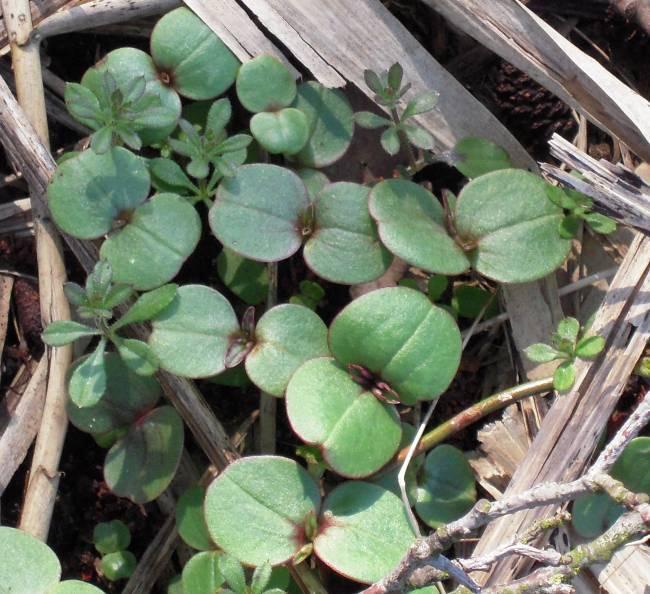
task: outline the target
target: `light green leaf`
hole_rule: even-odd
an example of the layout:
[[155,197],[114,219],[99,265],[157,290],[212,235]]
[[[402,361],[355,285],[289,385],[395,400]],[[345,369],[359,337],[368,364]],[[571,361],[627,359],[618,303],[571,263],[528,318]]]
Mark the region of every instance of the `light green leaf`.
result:
[[114,331],[129,324],[139,323],[151,320],[167,307],[172,301],[176,295],[178,287],[176,284],[168,284],[140,295],[136,301],[128,310],[111,328]]
[[439,93],[431,92],[425,92],[418,95],[409,101],[401,117],[402,121],[419,114],[426,113],[434,109],[439,97]]
[[268,291],[268,268],[266,264],[247,259],[228,248],[223,248],[217,259],[217,273],[223,282],[232,292],[249,305],[256,305],[266,300]]
[[49,590],[47,594],[104,594],[104,591],[88,583],[76,580],[66,580],[58,584],[51,590]]
[[574,385],[576,373],[573,361],[566,361],[556,368],[553,378],[553,384],[555,389],[561,392],[566,392]]
[[410,143],[424,150],[433,150],[435,143],[433,136],[428,131],[416,124],[403,123],[402,125],[402,129],[406,135]]
[[592,336],[583,338],[577,343],[576,347],[575,354],[582,359],[592,359],[598,356],[605,346],[605,339],[600,336]]
[[205,498],[206,489],[201,486],[194,486],[184,492],[178,500],[175,512],[176,523],[179,534],[183,540],[191,547],[200,551],[204,551],[213,549],[214,545],[208,533],[203,512],[203,506]]
[[243,64],[239,70],[236,83],[237,95],[242,105],[249,111],[255,113],[266,111],[275,111],[290,106],[296,95],[296,83],[289,69],[276,58],[270,55],[260,55]]
[[272,576],[272,566],[267,562],[255,568],[252,578],[251,585],[252,594],[264,594]]
[[148,344],[142,341],[135,339],[128,339],[114,336],[113,341],[117,348],[120,356],[126,365],[138,375],[147,376],[153,375],[158,369],[159,365],[159,361],[156,355]]
[[362,128],[369,129],[375,129],[392,125],[392,120],[369,111],[362,111],[354,114],[354,120],[356,124]]
[[211,99],[225,92],[234,82],[240,62],[215,33],[197,16],[187,8],[181,7],[169,12],[158,21],[151,34],[151,53],[157,69],[169,79],[169,84],[181,95],[194,100]]
[[69,320],[63,321],[56,321],[49,324],[42,334],[42,341],[50,346],[62,346],[70,343],[82,337],[98,335],[100,334],[98,330],[77,322]]
[[105,365],[105,354],[106,340],[102,338],[92,354],[83,360],[74,370],[70,376],[68,384],[68,393],[70,398],[78,407],[82,408],[93,406],[101,399],[105,392],[107,387],[107,377]]
[[128,526],[120,520],[113,520],[109,522],[103,522],[96,525],[93,530],[93,542],[97,551],[103,555],[106,554],[125,550],[129,547],[131,540],[131,535]]
[[104,555],[99,564],[99,568],[102,574],[109,580],[114,582],[129,578],[133,573],[137,565],[137,561],[134,555],[129,551],[118,551]]
[[566,317],[559,322],[557,329],[557,335],[562,339],[574,344],[580,331],[580,322],[576,318],[570,317]]
[[257,113],[251,118],[250,125],[251,132],[260,145],[272,154],[281,154],[292,155],[298,153],[308,141],[310,131],[307,118],[303,112],[294,108],[285,108],[278,111]]
[[382,147],[389,155],[393,156],[397,154],[400,150],[401,144],[398,131],[395,126],[391,126],[385,130],[382,134],[380,138],[380,142]]
[[228,585],[238,594],[245,594],[246,584],[246,580],[243,568],[237,559],[227,554],[224,554],[219,557],[218,564],[220,571]]
[[310,359],[329,355],[327,340],[327,327],[318,315],[301,305],[284,304],[272,308],[261,317],[255,330],[255,346],[245,359],[246,371],[250,379],[263,391],[278,397],[283,396],[292,375],[302,364]]
[[208,551],[195,554],[186,564],[182,573],[182,581],[184,593],[198,594],[213,594],[216,592],[221,592],[220,587],[224,582],[224,578],[221,573],[218,565],[219,559],[223,553],[219,551]]
[[[319,487],[305,470],[293,460],[272,456],[256,456],[242,459],[231,464],[211,484],[206,494],[205,515],[209,531],[215,543],[244,564],[257,566],[267,562],[276,565],[287,563],[307,542],[304,532],[304,523],[318,512],[320,501]],[[240,518],[248,518],[243,524]]]
[[230,338],[239,331],[239,325],[235,314],[228,300],[215,290],[201,285],[186,285],[179,288],[173,301],[152,323],[152,332],[149,339],[149,344],[159,360],[162,367],[172,373],[186,377],[198,378],[216,375],[225,369],[224,358],[228,348]]
[[349,182],[340,182],[329,185],[317,195],[314,204],[314,230],[305,245],[303,254],[307,264],[317,275],[332,282],[348,284],[356,284],[373,280],[382,275],[388,269],[393,257],[380,243],[376,227],[368,212],[368,187]]
[[549,362],[557,359],[561,359],[567,357],[563,352],[558,351],[551,346],[543,343],[536,343],[524,349],[526,355],[532,362],[542,363]]
[[475,178],[490,172],[502,169],[508,169],[513,167],[512,163],[508,154],[504,149],[492,142],[486,139],[474,137],[467,137],[457,142],[452,152],[454,156],[451,164],[457,168],[462,174],[469,178]]
[[583,218],[591,228],[591,229],[597,233],[606,235],[613,233],[616,229],[616,221],[613,219],[599,213],[591,212],[583,215]]

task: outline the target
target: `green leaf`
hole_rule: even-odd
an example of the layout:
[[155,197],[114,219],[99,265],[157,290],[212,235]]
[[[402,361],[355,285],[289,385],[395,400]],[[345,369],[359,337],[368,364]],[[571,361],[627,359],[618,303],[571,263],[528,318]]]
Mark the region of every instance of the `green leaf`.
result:
[[179,498],[177,503],[175,512],[176,524],[179,534],[185,543],[191,547],[200,551],[205,551],[213,549],[214,545],[208,533],[203,512],[203,506],[205,498],[206,489],[201,486],[194,486],[185,491]]
[[264,594],[272,576],[272,567],[267,561],[265,563],[255,568],[252,578],[251,585],[252,594]]
[[403,123],[401,127],[408,139],[410,143],[425,150],[433,150],[435,143],[433,136],[428,131],[416,124]]
[[433,400],[446,389],[455,375],[460,362],[461,344],[460,332],[453,318],[444,310],[431,304],[428,298],[420,292],[401,287],[375,290],[353,301],[340,312],[331,325],[329,338],[331,351],[335,358],[345,365],[358,364],[377,374],[398,393],[403,403],[412,404],[419,400]]
[[62,346],[71,343],[80,338],[88,336],[92,336],[101,334],[98,330],[77,322],[67,320],[65,321],[56,321],[49,324],[42,334],[41,337],[44,343],[50,346]]
[[103,556],[99,564],[99,568],[102,574],[109,580],[114,582],[129,578],[133,573],[137,565],[137,561],[134,555],[129,551],[119,551]]
[[150,186],[149,175],[144,160],[123,148],[115,147],[108,152],[100,155],[92,151],[85,151],[61,164],[54,174],[48,188],[48,204],[55,223],[66,233],[84,239],[93,239],[108,233],[112,228],[114,220],[123,213],[133,210],[147,198]]
[[363,74],[364,74],[364,79],[366,84],[370,90],[377,94],[381,94],[384,89],[384,84],[378,74],[372,70],[366,69]]
[[129,324],[139,323],[148,321],[152,319],[165,309],[172,301],[176,295],[178,288],[177,284],[168,284],[140,295],[136,301],[122,317],[110,328],[115,331]]
[[119,284],[113,286],[107,293],[101,304],[103,307],[110,310],[124,303],[132,296],[134,292],[133,288],[127,285]]
[[528,346],[524,351],[528,359],[534,362],[541,363],[549,362],[558,359],[565,358],[565,354],[557,350],[551,346],[543,343],[538,343]]
[[471,319],[478,317],[487,305],[487,308],[483,314],[484,320],[492,317],[498,313],[497,301],[493,293],[480,287],[465,284],[461,284],[454,287],[451,305],[460,317]]
[[427,271],[451,275],[460,274],[469,268],[469,262],[463,251],[446,232],[444,225],[444,213],[442,207],[433,194],[418,184],[407,180],[392,179],[378,183],[370,193],[369,212],[377,223],[379,235],[383,243],[391,252],[412,265]]
[[223,554],[219,551],[208,551],[196,554],[186,563],[182,573],[182,581],[184,593],[198,594],[213,594],[217,592],[221,592],[220,587],[224,582],[224,578],[221,573],[218,565],[219,559]]
[[613,233],[616,229],[616,221],[613,219],[599,213],[592,212],[584,214],[583,218],[594,232],[605,235]]
[[325,174],[318,170],[309,168],[302,168],[295,171],[300,178],[301,178],[306,187],[311,202],[330,182],[329,178]]
[[113,143],[114,135],[113,129],[107,126],[105,126],[100,128],[90,136],[91,141],[90,146],[91,150],[98,155],[103,155],[109,152]]
[[600,336],[583,337],[576,345],[575,354],[582,359],[593,359],[604,349],[605,343],[605,339]]
[[298,153],[308,141],[310,131],[307,116],[301,111],[294,108],[285,108],[275,112],[263,112],[255,114],[250,120],[250,131],[262,147],[272,154],[281,154],[292,155]]
[[151,34],[151,54],[158,70],[168,77],[170,85],[181,95],[193,100],[211,99],[225,92],[234,82],[240,62],[221,40],[203,21],[187,8],[182,7],[169,12],[158,21]]
[[158,194],[145,204],[135,210],[129,223],[125,227],[109,236],[101,246],[100,255],[111,263],[116,281],[131,285],[138,290],[150,290],[167,282],[176,276],[182,265],[195,249],[201,234],[201,222],[198,213],[184,198],[174,194]]
[[[84,408],[80,408],[70,401],[67,405],[67,412],[72,424],[80,430],[96,434],[104,434],[131,424],[134,420],[153,408],[160,397],[160,386],[154,378],[139,376],[128,368],[117,353],[106,353],[104,362],[107,379],[106,391],[96,405]],[[83,362],[83,358],[76,361],[71,367],[69,374],[74,373],[74,369]]]
[[156,355],[148,344],[142,341],[135,339],[131,339],[114,336],[113,341],[117,348],[120,356],[127,366],[138,375],[147,376],[153,375],[159,369],[159,361]]
[[232,117],[232,107],[229,99],[223,98],[212,103],[207,114],[205,129],[206,129],[206,133],[211,133],[215,138],[221,133],[222,133]]
[[403,70],[402,66],[398,63],[393,63],[387,73],[387,78],[388,86],[395,91],[399,91],[403,77]]
[[553,378],[553,384],[555,389],[561,392],[566,392],[572,387],[575,381],[575,377],[576,373],[573,361],[567,361],[563,363],[555,370]]
[[579,497],[574,501],[572,509],[572,524],[577,533],[584,538],[591,539],[599,536],[607,530],[626,509],[619,505],[605,493],[591,493]]
[[246,580],[243,568],[237,559],[227,554],[224,554],[219,557],[218,563],[220,571],[228,585],[238,594],[245,594],[246,584]]
[[65,102],[69,113],[77,120],[93,124],[93,129],[98,128],[101,124],[99,123],[101,118],[101,108],[98,100],[94,93],[89,89],[80,84],[74,83],[66,83],[64,93]]
[[111,264],[104,260],[98,260],[93,269],[87,277],[85,285],[86,294],[90,303],[93,304],[101,303],[106,297],[112,285],[112,280],[113,276]]
[[209,213],[209,221],[213,234],[227,247],[248,258],[268,262],[286,259],[298,250],[302,243],[302,227],[300,220],[309,203],[305,186],[298,176],[291,171],[275,165],[263,164],[254,164],[241,166],[235,175],[224,180],[219,187],[214,204]]
[[327,340],[327,327],[317,314],[302,306],[290,304],[284,304],[272,308],[261,317],[255,330],[255,346],[246,359],[246,371],[252,382],[265,392],[278,397],[283,396],[291,376],[302,364],[310,359],[329,355]]
[[559,322],[557,329],[557,334],[561,340],[565,340],[573,344],[574,344],[580,331],[580,322],[576,319],[572,317],[566,317]]
[[236,83],[237,95],[242,105],[249,111],[255,113],[266,111],[275,111],[290,106],[296,95],[296,84],[292,74],[286,66],[276,58],[270,55],[260,55],[243,64],[239,70]]
[[239,331],[239,325],[235,314],[228,300],[215,290],[201,285],[186,285],[179,288],[176,296],[170,305],[153,320],[149,344],[159,360],[162,367],[168,371],[177,375],[195,378],[216,375],[225,369],[224,358],[228,349],[230,337]]
[[461,192],[457,201],[454,220],[460,240],[471,250],[468,254],[473,267],[481,274],[503,283],[522,283],[542,278],[560,266],[570,251],[571,241],[560,237],[557,226],[564,215],[562,211],[546,198],[547,185],[540,177],[522,170],[504,169],[480,176],[468,183]]
[[155,499],[168,487],[176,472],[183,449],[183,423],[177,412],[170,406],[162,406],[146,414],[131,426],[127,434],[114,445],[107,454],[104,469],[104,477],[108,486],[117,496],[126,497],[137,503],[146,503]]
[[348,149],[352,141],[354,126],[354,113],[346,96],[339,89],[330,89],[314,81],[309,81],[299,85],[296,98],[292,106],[303,112],[307,117],[309,125],[310,135],[306,145],[294,158],[303,166],[321,168],[332,164],[342,158]]
[[392,120],[369,111],[363,111],[354,113],[354,120],[356,124],[362,128],[369,129],[375,129],[392,125],[393,124]]
[[292,428],[306,443],[318,446],[326,462],[337,473],[350,478],[366,477],[379,470],[396,452],[400,442],[402,430],[395,408],[378,400],[374,395],[355,382],[344,367],[331,358],[317,358],[306,362],[292,376],[286,392],[287,415]]
[[650,437],[644,436],[632,439],[624,449],[620,456],[612,468],[611,473],[612,477],[623,482],[626,488],[636,493],[644,493],[650,495]]
[[268,291],[268,268],[266,264],[246,259],[228,248],[223,248],[217,259],[217,273],[223,282],[232,292],[249,305],[256,305],[266,300]]
[[577,236],[580,228],[581,222],[580,218],[574,215],[567,215],[561,220],[558,228],[560,236],[565,239],[571,239]]
[[415,508],[418,515],[426,524],[433,528],[437,528],[453,521],[461,517],[471,509],[476,500],[476,492],[474,476],[472,470],[463,453],[455,447],[444,444],[433,449],[426,457],[421,476]]
[[97,551],[103,555],[120,551],[125,550],[129,547],[131,540],[131,534],[127,525],[123,522],[119,520],[111,520],[113,521],[99,523],[94,527],[93,534],[93,542]]
[[429,299],[433,302],[439,301],[442,296],[446,290],[449,284],[448,278],[443,275],[432,275],[429,279],[427,285],[427,292]]
[[[231,464],[211,484],[206,494],[205,515],[209,532],[217,545],[244,564],[258,566],[268,561],[272,565],[283,564],[290,560],[307,542],[304,532],[304,523],[318,512],[320,501],[319,487],[304,469],[293,460],[272,456],[258,456],[241,459]],[[247,518],[243,524],[240,518]]]
[[107,377],[105,365],[105,354],[106,340],[102,338],[92,354],[76,367],[70,376],[68,384],[68,393],[71,401],[81,408],[93,406],[101,399],[105,392],[107,387]]
[[401,117],[403,121],[417,115],[428,112],[434,109],[439,97],[439,93],[431,92],[424,92],[409,101]]
[[635,367],[634,373],[643,377],[650,377],[650,357],[645,356],[641,358]]
[[170,159],[158,158],[148,160],[148,165],[154,187],[161,192],[170,192],[183,195],[187,193],[193,194],[198,193],[198,189],[191,181],[180,166],[174,161]]
[[58,583],[61,573],[61,567],[56,555],[47,545],[23,531],[0,525],[0,587],[10,594],[45,594]]
[[353,580],[369,584],[380,580],[395,568],[415,539],[403,505],[399,497],[379,486],[363,482],[354,481],[342,484],[333,490],[324,501],[319,533],[314,542],[315,553],[322,561],[339,573]]
[[308,266],[319,276],[332,282],[348,284],[356,284],[373,280],[382,275],[388,269],[393,257],[380,243],[376,227],[368,212],[368,187],[349,182],[338,182],[328,186],[317,195],[314,204],[314,231],[305,244],[303,255]]
[[63,286],[63,290],[66,297],[71,304],[77,306],[85,304],[88,300],[85,289],[76,283],[70,282],[66,282]]
[[380,138],[380,142],[382,147],[388,154],[392,156],[397,155],[401,148],[401,144],[399,136],[398,129],[393,125],[385,130],[382,134]]
[[503,169],[508,169],[513,167],[512,163],[508,154],[503,148],[486,139],[473,137],[468,137],[457,142],[452,152],[454,156],[451,164],[457,168],[463,175],[469,178],[475,178],[490,172]]

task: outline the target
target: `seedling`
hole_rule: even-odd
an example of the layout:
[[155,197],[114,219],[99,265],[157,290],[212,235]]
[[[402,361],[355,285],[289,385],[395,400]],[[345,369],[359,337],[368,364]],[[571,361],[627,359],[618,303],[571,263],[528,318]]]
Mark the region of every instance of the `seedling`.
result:
[[579,321],[574,318],[569,317],[562,320],[558,325],[557,330],[551,338],[551,344],[537,343],[525,348],[526,355],[530,360],[541,363],[559,360],[564,361],[555,369],[553,381],[555,389],[562,392],[567,391],[572,387],[575,381],[575,363],[576,358],[587,360],[594,359],[604,349],[605,341],[601,336],[584,336],[585,329],[581,329]]
[[96,525],[93,532],[93,542],[97,551],[103,555],[125,550],[128,548],[131,541],[131,535],[128,526],[119,520],[114,520],[110,522],[101,523]]

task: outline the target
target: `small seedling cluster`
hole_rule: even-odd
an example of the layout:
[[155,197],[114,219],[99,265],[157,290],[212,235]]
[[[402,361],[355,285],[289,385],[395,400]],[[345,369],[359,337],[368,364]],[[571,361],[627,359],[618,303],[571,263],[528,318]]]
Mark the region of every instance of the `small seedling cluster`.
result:
[[[175,593],[276,594],[295,591],[284,565],[299,563],[313,554],[333,570],[357,582],[375,583],[395,566],[416,537],[397,488],[396,452],[410,444],[416,430],[400,418],[419,403],[434,401],[448,388],[459,368],[462,341],[457,319],[495,313],[494,292],[483,289],[490,283],[521,283],[541,278],[558,268],[569,254],[576,219],[606,233],[612,225],[582,197],[553,187],[534,173],[514,168],[505,150],[478,138],[461,140],[451,152],[435,157],[433,137],[418,124],[418,118],[436,106],[433,92],[411,97],[399,64],[382,73],[366,72],[366,82],[390,117],[372,112],[354,113],[344,94],[312,81],[296,83],[291,71],[274,56],[261,55],[241,65],[220,39],[191,12],[181,7],[162,17],[152,32],[150,54],[129,47],[113,51],[65,91],[69,113],[93,130],[88,149],[63,157],[47,191],[52,218],[62,231],[80,239],[101,240],[100,260],[83,286],[68,283],[66,293],[82,321],[54,322],[43,333],[44,342],[55,347],[79,340],[91,341],[91,353],[72,364],[68,384],[70,421],[109,449],[104,466],[105,481],[115,493],[141,503],[155,499],[171,484],[183,451],[184,426],[173,407],[159,404],[161,391],[155,371],[239,386],[251,382],[264,393],[284,399],[289,424],[304,444],[298,448],[309,469],[286,457],[250,456],[233,463],[206,488],[195,487],[178,500],[178,533],[197,552],[168,590]],[[462,515],[476,500],[473,474],[462,452],[443,444],[413,461],[406,478],[409,498],[422,522],[435,528]],[[375,184],[331,180],[320,170],[342,158],[352,143],[355,126],[382,129],[381,146],[392,156],[404,150],[409,164]],[[428,279],[424,291],[417,282],[372,291],[343,306],[328,326],[317,313],[329,297],[319,280],[348,285],[374,281],[383,275],[397,256]],[[528,354],[537,360],[566,359],[557,375],[558,389],[567,389],[574,358],[593,356],[603,347],[596,337],[578,339],[579,323],[569,319],[561,324],[552,346],[533,345]],[[206,231],[212,235],[217,275],[227,294],[205,285],[172,283]],[[271,307],[258,317],[252,307],[268,301],[279,263],[301,253],[310,276],[296,280],[290,302]],[[445,191],[442,201],[411,177],[428,164],[442,159],[453,165],[469,179],[457,196]],[[106,577],[126,577],[123,540],[106,548],[104,536],[96,536]],[[53,594],[58,572],[55,561],[43,587],[31,586],[31,594]],[[0,550],[9,548],[22,534],[0,527]],[[148,322],[152,331],[146,340],[132,338],[134,328]],[[473,283],[450,281],[447,276],[474,274]],[[121,553],[119,569],[104,560]],[[249,582],[241,565],[255,567]],[[416,592],[435,594],[432,586]]]
[[133,554],[127,550],[131,541],[131,534],[127,525],[119,520],[97,524],[93,532],[93,541],[96,549],[102,556],[98,567],[105,578],[111,581],[117,581],[129,578],[133,573],[137,564],[137,560]]

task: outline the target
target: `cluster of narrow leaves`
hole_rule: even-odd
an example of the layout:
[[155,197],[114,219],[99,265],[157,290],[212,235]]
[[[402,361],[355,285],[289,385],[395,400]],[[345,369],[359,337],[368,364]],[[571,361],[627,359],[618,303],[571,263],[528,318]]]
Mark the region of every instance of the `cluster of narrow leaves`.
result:
[[[606,493],[593,493],[579,497],[574,501],[572,511],[572,523],[577,532],[585,538],[595,538],[607,530],[626,509]],[[626,488],[634,493],[650,495],[650,437],[637,437],[628,444],[612,468],[610,473],[611,477],[623,483]]]
[[131,535],[127,525],[118,519],[110,522],[104,522],[96,525],[93,531],[93,542],[97,550],[102,556],[99,566],[101,572],[109,581],[117,581],[129,578],[133,573],[138,562],[133,554],[127,550],[131,541]]
[[66,580],[61,582],[61,565],[55,553],[44,543],[24,532],[13,528],[5,527],[0,527],[0,594],[104,594],[99,588],[77,580]]
[[587,360],[593,359],[598,356],[605,346],[605,340],[601,336],[593,335],[585,335],[586,329],[581,330],[580,322],[576,318],[568,317],[559,322],[557,329],[551,338],[551,344],[539,343],[531,345],[524,350],[527,356],[531,361],[542,363],[558,360],[563,361],[556,369],[554,373],[553,382],[555,389],[562,392],[567,391],[572,387],[575,381],[576,371],[574,365],[576,358]]

